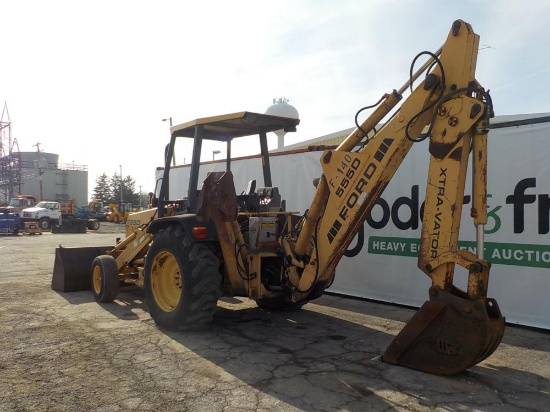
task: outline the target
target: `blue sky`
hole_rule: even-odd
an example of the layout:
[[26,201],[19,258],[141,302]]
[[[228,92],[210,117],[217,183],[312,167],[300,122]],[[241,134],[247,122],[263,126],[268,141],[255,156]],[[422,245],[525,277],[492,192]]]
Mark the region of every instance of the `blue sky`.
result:
[[[169,138],[168,125],[160,120],[171,116],[175,124],[201,117],[247,110],[264,112],[275,98],[284,96],[299,110],[301,122],[297,133],[286,136],[289,144],[352,127],[355,111],[406,82],[411,61],[419,51],[435,50],[443,43],[454,20],[460,18],[470,23],[481,38],[476,79],[492,92],[496,115],[550,112],[550,101],[546,96],[550,81],[550,56],[548,52],[550,1],[430,1],[281,0],[274,2],[248,1],[127,1],[2,1],[2,62],[0,66],[0,102],[7,102],[12,123],[12,132],[22,151],[32,151],[37,141],[45,152],[59,153],[63,163],[88,164],[91,193],[96,177],[105,172],[110,176],[123,166],[123,175],[131,175],[146,193],[154,188],[154,169],[162,164],[163,149]],[[276,146],[276,136],[271,137],[270,147]]]

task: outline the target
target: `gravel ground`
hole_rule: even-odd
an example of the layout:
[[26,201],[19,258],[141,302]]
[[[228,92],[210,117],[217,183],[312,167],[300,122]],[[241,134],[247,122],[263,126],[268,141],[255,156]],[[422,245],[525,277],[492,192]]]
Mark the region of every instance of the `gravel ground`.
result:
[[97,304],[89,291],[62,294],[50,288],[55,246],[96,246],[113,244],[115,237],[123,236],[123,226],[103,222],[99,231],[85,234],[50,234],[0,238],[0,411],[299,411],[434,411],[545,411],[550,403],[550,342],[548,333],[508,326],[502,344],[490,358],[460,375],[448,377],[435,376],[385,364],[376,360],[414,311],[393,306],[327,295],[296,312],[272,313],[258,309],[254,303],[243,299],[220,300],[213,324],[201,331],[178,333],[158,328],[149,315],[140,290],[136,288],[124,289],[113,304]]

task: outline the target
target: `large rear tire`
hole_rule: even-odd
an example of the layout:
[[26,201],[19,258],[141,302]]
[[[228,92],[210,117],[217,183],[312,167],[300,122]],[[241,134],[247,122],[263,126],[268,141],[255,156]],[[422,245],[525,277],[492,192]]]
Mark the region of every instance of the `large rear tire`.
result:
[[89,219],[87,222],[87,228],[90,230],[98,230],[100,226],[100,224],[98,220],[96,219]]
[[47,230],[51,228],[51,223],[50,219],[44,217],[39,219],[39,226],[41,230]]
[[183,234],[179,234],[175,227],[170,227],[161,231],[155,238],[148,251],[144,271],[144,282],[145,298],[152,317],[158,326],[179,330],[197,328],[210,321],[217,308],[217,302],[221,295],[221,275],[219,269],[220,263],[214,252],[204,243],[195,243],[185,246]]
[[111,302],[117,298],[119,287],[119,277],[117,264],[115,259],[109,255],[102,255],[95,258],[92,265],[92,272],[91,281],[92,291],[96,302],[101,303]]

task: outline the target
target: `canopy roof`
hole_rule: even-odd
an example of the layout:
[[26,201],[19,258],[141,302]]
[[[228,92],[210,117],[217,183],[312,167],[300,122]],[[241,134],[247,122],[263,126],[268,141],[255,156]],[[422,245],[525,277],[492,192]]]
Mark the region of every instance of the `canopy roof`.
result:
[[197,126],[203,126],[203,138],[211,140],[226,141],[234,138],[247,136],[270,132],[283,129],[287,132],[291,132],[296,131],[296,127],[300,121],[299,119],[248,112],[239,112],[235,113],[196,119],[182,124],[176,125],[170,128],[171,134],[180,137],[188,137],[193,138],[195,135],[195,130]]

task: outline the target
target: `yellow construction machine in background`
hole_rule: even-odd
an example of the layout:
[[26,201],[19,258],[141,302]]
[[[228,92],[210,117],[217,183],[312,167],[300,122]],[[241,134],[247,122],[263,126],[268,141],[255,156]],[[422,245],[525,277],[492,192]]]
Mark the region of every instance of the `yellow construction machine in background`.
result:
[[108,204],[109,209],[105,217],[107,221],[117,223],[125,223],[128,216],[132,213],[136,211],[133,207],[131,203],[118,203],[114,204]]

